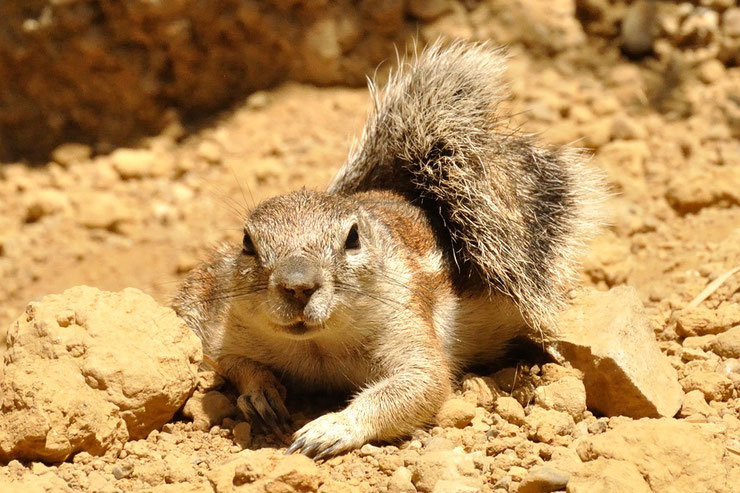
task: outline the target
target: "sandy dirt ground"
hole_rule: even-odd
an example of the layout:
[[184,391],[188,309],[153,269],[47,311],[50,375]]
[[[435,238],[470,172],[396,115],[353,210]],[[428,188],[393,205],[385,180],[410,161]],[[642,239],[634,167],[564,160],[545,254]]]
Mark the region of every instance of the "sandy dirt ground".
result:
[[[582,471],[573,475],[567,491],[609,491],[609,485],[667,491],[730,491],[740,483],[740,362],[736,353],[718,350],[715,338],[740,326],[740,274],[728,277],[700,306],[687,313],[684,308],[709,284],[740,264],[740,69],[707,55],[677,68],[665,59],[625,60],[616,47],[583,49],[557,58],[544,57],[514,45],[507,75],[511,85],[511,124],[553,145],[570,144],[588,149],[594,165],[606,171],[614,194],[608,204],[611,223],[583,264],[583,283],[603,290],[623,284],[635,287],[647,310],[660,346],[678,372],[687,399],[675,419],[635,421],[622,417],[602,418],[586,410],[544,418],[539,427],[535,402],[499,401],[488,407],[471,395],[471,384],[458,390],[462,419],[449,426],[436,426],[398,444],[370,446],[316,465],[294,459],[291,480],[273,478],[275,456],[285,445],[258,430],[246,430],[236,413],[203,431],[181,413],[161,430],[127,444],[117,459],[103,459],[83,453],[60,465],[14,461],[0,467],[0,478],[39,491],[232,491],[249,482],[271,491],[517,491],[529,469],[551,462],[557,470]],[[70,145],[58,149],[51,163],[37,167],[5,162],[0,168],[0,325],[7,328],[32,300],[82,284],[113,291],[135,286],[165,304],[187,271],[217,242],[239,242],[243,212],[265,198],[302,187],[322,190],[346,157],[353,137],[359,134],[369,103],[366,89],[317,87],[288,83],[272,90],[258,92],[192,133],[175,123],[134,149],[119,149],[108,155],[90,156],[89,147]],[[289,396],[295,429],[310,418],[341,405],[341,400],[315,396]],[[542,386],[562,370],[525,357],[506,362]],[[528,379],[506,382],[507,369],[487,368],[509,396]],[[635,442],[645,436],[644,450],[621,454],[608,444]],[[223,463],[234,457],[258,470],[254,479],[237,466]],[[429,483],[434,471],[455,468],[441,484]],[[583,451],[586,441],[595,458]],[[243,448],[257,451],[244,457]]]

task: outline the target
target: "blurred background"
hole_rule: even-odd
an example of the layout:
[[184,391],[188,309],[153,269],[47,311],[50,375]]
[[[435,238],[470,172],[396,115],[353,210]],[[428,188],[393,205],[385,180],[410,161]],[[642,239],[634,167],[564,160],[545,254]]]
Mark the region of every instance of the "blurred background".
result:
[[[240,216],[258,200],[302,186],[322,188],[341,164],[369,109],[365,78],[376,76],[381,81],[398,56],[437,38],[483,40],[506,46],[511,56],[509,68],[511,127],[534,133],[547,144],[583,147],[609,176],[614,193],[612,225],[585,264],[584,282],[604,288],[625,283],[637,286],[657,324],[724,270],[740,263],[740,144],[740,9],[733,0],[696,0],[689,2],[610,0],[116,0],[1,0],[0,9],[0,223],[0,328],[8,325],[32,299],[82,283],[115,290],[134,285],[165,301],[183,276],[214,242],[239,240]],[[728,282],[716,296],[738,301],[738,283]]]

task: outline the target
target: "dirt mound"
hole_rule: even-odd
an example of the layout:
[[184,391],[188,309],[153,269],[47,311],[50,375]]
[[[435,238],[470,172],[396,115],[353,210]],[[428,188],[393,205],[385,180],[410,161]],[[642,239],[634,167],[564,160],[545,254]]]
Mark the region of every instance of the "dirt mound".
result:
[[215,4],[193,0],[170,2],[91,0],[64,2],[48,0],[11,0],[0,3],[0,84],[4,89],[0,97],[0,159],[44,160],[53,148],[68,141],[94,144],[99,152],[110,152],[111,148],[177,123],[177,114],[186,120],[201,119],[239,100],[249,93],[287,79],[320,84],[364,84],[365,78],[389,54],[386,48],[396,42],[400,47],[414,30],[413,16],[404,9],[404,2],[348,1],[222,1]]
[[161,307],[150,297],[132,288],[113,294],[81,286],[30,304],[9,332],[2,384],[2,415],[0,419],[0,455],[5,461],[15,458],[59,462],[82,450],[92,455],[118,456],[126,440],[141,438],[168,422],[194,389],[201,356],[200,342],[172,311]]

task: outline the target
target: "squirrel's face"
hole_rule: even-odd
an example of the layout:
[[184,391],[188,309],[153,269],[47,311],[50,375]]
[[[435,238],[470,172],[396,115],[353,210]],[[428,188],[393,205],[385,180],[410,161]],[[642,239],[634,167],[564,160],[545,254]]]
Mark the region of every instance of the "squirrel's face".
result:
[[347,325],[353,317],[346,311],[357,304],[352,301],[362,294],[364,285],[371,279],[371,273],[379,269],[375,236],[365,214],[352,199],[304,190],[268,200],[253,210],[245,222],[242,253],[239,259],[235,287],[250,314],[254,315],[252,322],[256,328],[268,330],[291,339],[307,339]]

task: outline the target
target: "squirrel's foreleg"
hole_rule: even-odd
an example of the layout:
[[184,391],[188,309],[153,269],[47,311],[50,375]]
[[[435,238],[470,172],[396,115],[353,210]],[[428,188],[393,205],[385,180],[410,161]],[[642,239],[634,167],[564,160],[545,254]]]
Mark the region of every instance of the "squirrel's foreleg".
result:
[[360,447],[369,441],[378,440],[391,440],[407,435],[420,426],[430,422],[451,390],[451,373],[441,348],[420,337],[414,337],[421,332],[417,329],[408,329],[408,336],[403,344],[397,344],[393,347],[379,348],[380,362],[378,367],[394,369],[357,393],[347,408],[339,412],[327,414],[310,422],[295,433],[293,443],[286,453],[299,451],[309,456],[320,458],[331,456]]

